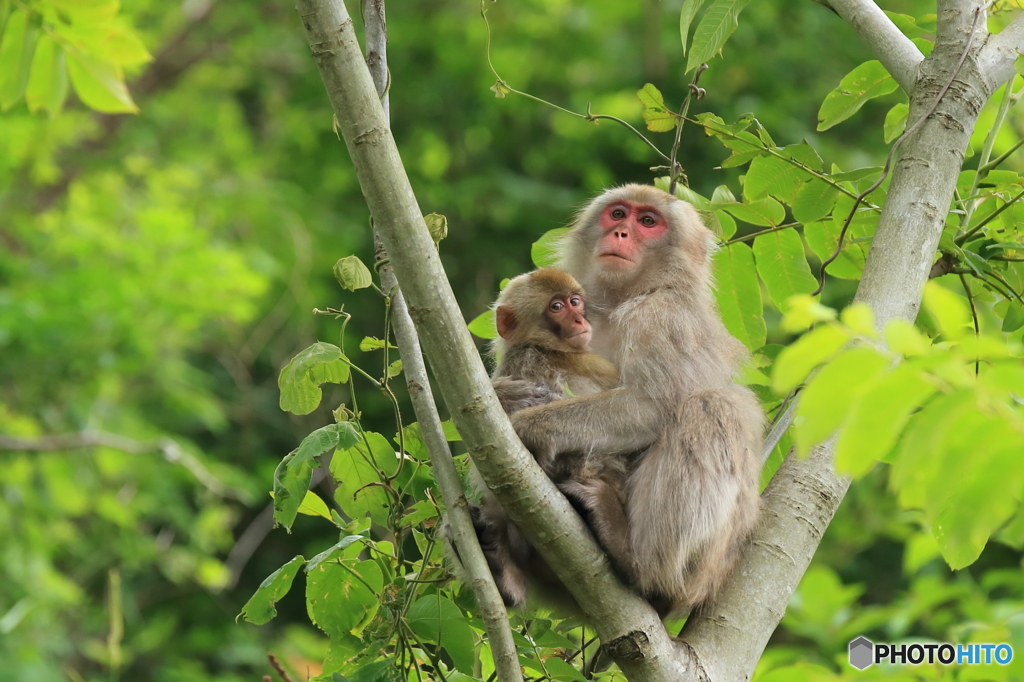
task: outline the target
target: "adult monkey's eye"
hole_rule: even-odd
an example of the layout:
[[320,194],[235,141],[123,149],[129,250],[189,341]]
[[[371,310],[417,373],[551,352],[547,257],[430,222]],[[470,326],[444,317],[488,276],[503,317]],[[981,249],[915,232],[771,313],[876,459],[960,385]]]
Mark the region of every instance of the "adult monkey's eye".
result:
[[624,210],[620,208],[616,208],[611,212],[611,216],[613,219],[620,220],[625,218],[626,214]]
[[656,224],[656,220],[650,216],[643,216],[639,222],[644,225],[650,227],[654,226]]

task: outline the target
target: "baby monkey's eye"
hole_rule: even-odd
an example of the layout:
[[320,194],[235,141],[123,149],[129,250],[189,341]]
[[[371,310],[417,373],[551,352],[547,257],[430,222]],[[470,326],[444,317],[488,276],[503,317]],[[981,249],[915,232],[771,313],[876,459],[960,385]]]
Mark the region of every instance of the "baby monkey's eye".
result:
[[556,312],[560,311],[564,306],[563,302],[557,301],[553,301],[549,306],[549,310]]
[[582,303],[582,299],[578,297],[572,297],[570,300],[570,305],[573,307],[578,307],[583,304]]

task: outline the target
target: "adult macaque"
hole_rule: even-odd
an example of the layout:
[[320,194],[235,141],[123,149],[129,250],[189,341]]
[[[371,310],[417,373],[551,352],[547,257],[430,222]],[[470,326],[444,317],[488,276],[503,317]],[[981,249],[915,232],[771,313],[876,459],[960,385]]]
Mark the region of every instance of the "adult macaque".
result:
[[[501,402],[510,415],[527,404],[543,403],[571,396],[586,396],[618,386],[618,370],[606,359],[589,351],[591,332],[581,286],[567,273],[553,269],[541,269],[514,278],[500,295],[495,306],[496,325],[500,338],[495,341],[495,352],[499,360],[492,377],[499,397],[514,396]],[[548,466],[548,473],[584,517],[626,580],[632,579],[625,511],[626,458],[618,456],[593,460],[584,457],[565,460],[566,467]],[[541,586],[562,587],[550,569],[522,535],[492,495],[485,491],[482,506],[474,511],[474,520],[484,552],[502,597],[509,606],[519,606],[525,601],[529,577]]]
[[[631,184],[604,192],[582,210],[563,242],[562,266],[586,287],[595,350],[620,368],[621,379],[617,388],[522,409],[510,416],[517,433],[549,474],[572,469],[586,457],[644,451],[626,479],[627,537],[624,542],[632,556],[632,583],[663,612],[697,607],[715,593],[733,566],[758,514],[758,455],[764,415],[752,393],[732,379],[747,350],[727,332],[717,312],[711,289],[710,254],[715,242],[691,206],[656,188]],[[606,523],[599,510],[590,522],[594,528]]]

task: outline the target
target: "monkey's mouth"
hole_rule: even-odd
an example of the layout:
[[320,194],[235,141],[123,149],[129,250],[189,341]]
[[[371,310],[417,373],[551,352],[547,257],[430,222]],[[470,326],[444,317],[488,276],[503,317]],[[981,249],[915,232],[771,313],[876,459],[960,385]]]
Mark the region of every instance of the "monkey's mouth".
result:
[[606,252],[598,254],[598,258],[611,258],[616,259],[630,263],[633,263],[634,261],[618,253],[612,252]]

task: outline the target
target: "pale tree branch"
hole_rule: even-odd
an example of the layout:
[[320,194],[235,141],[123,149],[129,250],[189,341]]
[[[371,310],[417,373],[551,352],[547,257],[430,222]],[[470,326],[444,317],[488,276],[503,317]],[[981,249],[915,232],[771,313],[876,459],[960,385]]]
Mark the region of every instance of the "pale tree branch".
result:
[[[500,682],[522,682],[522,673],[506,610],[478,540],[462,487],[432,394],[426,368],[415,327],[375,224],[374,232],[377,261],[382,263],[378,270],[383,290],[390,295],[391,318],[395,337],[402,359],[403,372],[412,404],[440,491],[467,581],[474,592],[491,648],[496,673]],[[362,7],[365,26],[366,62],[382,105],[385,122],[390,124],[388,86],[386,10],[384,0],[364,0]]]
[[[940,33],[945,41],[919,67],[918,87],[911,93],[910,121],[923,119],[919,128],[906,138],[893,169],[892,180],[855,300],[871,305],[879,329],[892,319],[916,320],[922,292],[933,262],[966,148],[982,107],[991,94],[974,61],[964,58],[972,51],[971,26],[977,27],[975,10],[980,2],[945,2],[939,10]],[[716,600],[688,621],[681,636],[691,645],[711,681],[748,679],[810,562],[823,533],[848,488],[849,481],[833,472],[834,439],[816,448],[808,458],[802,460],[791,453],[764,494],[764,515],[738,568]],[[955,96],[944,96],[955,80]]]
[[606,558],[580,518],[518,440],[498,402],[454,296],[408,180],[354,32],[353,23],[341,0],[298,0],[297,7],[367,203],[401,285],[424,350],[434,369],[438,386],[482,477],[508,512],[560,578],[594,626],[616,662],[631,680],[676,682],[693,672],[688,650],[676,647],[650,605],[616,580]]
[[1020,53],[1024,52],[1024,12],[1015,18],[999,33],[990,37],[978,56],[979,70],[987,82],[990,90],[994,90],[1011,79],[1015,72],[1014,63]]
[[899,30],[896,26],[872,0],[829,0],[829,4],[851,27],[876,56],[906,93],[912,93],[918,76],[918,68],[924,57],[914,43]]

